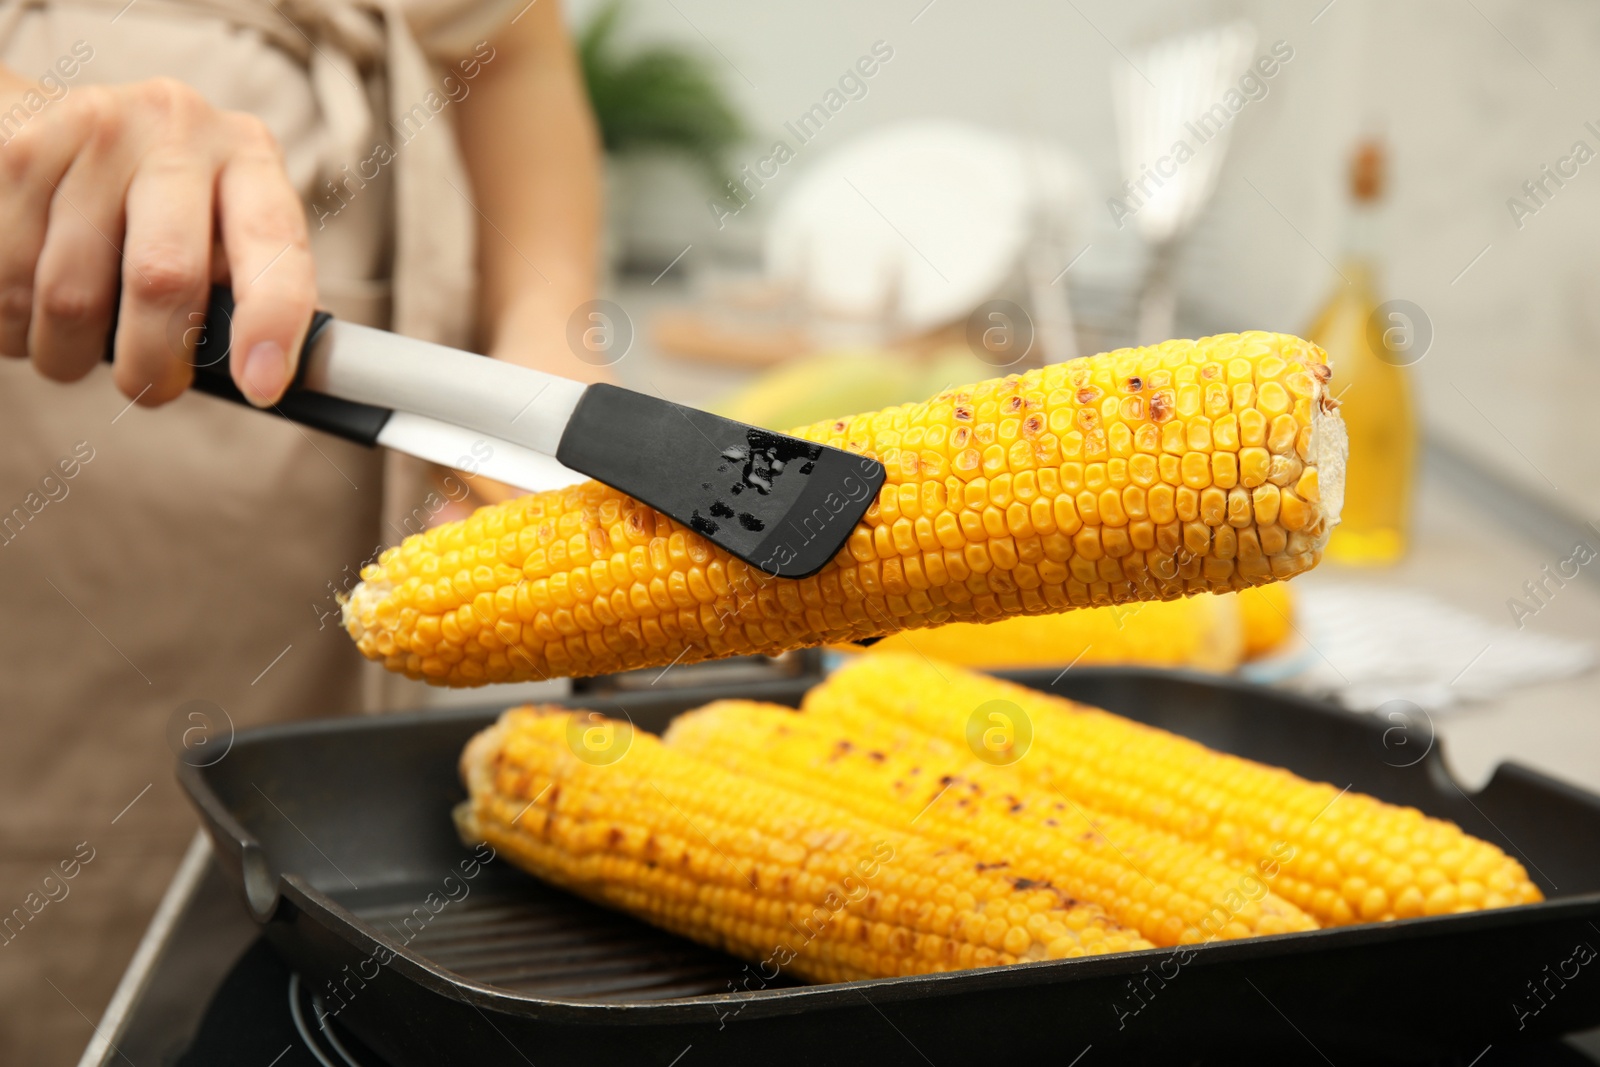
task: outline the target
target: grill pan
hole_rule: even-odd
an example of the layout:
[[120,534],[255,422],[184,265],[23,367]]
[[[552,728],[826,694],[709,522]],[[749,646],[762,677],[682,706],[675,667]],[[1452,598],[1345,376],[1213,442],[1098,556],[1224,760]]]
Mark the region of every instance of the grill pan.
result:
[[[1159,670],[1078,668],[1056,678],[1051,671],[1002,672],[1010,679],[1115,711],[1228,751],[1444,817],[1520,858],[1549,899],[1537,905],[1236,941],[924,976],[822,985],[763,980],[756,968],[546,886],[498,859],[478,864],[455,837],[449,809],[465,796],[455,770],[460,747],[501,709],[338,719],[243,731],[225,758],[206,768],[179,764],[179,779],[200,811],[226,871],[269,938],[341,1024],[396,1067],[459,1063],[487,1065],[790,1063],[952,1064],[1037,1055],[1051,1063],[1194,1062],[1250,1051],[1280,1062],[1468,1062],[1497,1046],[1479,1067],[1491,1067],[1509,1044],[1600,1026],[1600,825],[1600,798],[1515,764],[1501,765],[1483,791],[1469,795],[1453,782],[1425,725],[1398,736],[1393,724],[1243,683]],[[578,695],[569,702],[622,717],[656,733],[680,712],[734,692],[710,687],[695,691]],[[741,685],[735,695],[793,705],[804,695],[805,678]]]

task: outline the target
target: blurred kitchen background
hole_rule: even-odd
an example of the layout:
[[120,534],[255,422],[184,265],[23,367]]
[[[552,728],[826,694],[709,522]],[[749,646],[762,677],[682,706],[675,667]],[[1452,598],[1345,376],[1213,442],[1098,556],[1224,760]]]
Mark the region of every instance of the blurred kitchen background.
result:
[[[1434,324],[1433,349],[1413,370],[1427,431],[1511,479],[1528,482],[1591,519],[1600,496],[1596,451],[1574,429],[1600,383],[1600,298],[1600,168],[1585,167],[1519,228],[1506,204],[1532,179],[1583,139],[1600,151],[1600,76],[1600,10],[1576,0],[1421,0],[1401,5],[1355,0],[1235,3],[1109,2],[966,4],[942,0],[864,5],[836,2],[752,7],[718,0],[626,4],[615,36],[623,49],[673,42],[701,56],[749,134],[726,154],[730,170],[759,161],[776,139],[797,143],[786,127],[815,103],[879,39],[894,48],[860,100],[852,100],[719,231],[691,166],[653,165],[629,152],[612,165],[616,262],[647,282],[688,243],[695,245],[658,285],[689,286],[722,269],[760,265],[764,233],[790,186],[846,143],[907,119],[955,118],[984,130],[1052,141],[1081,164],[1088,181],[1075,253],[1090,247],[1062,281],[1091,318],[1126,300],[1138,284],[1148,254],[1132,221],[1118,230],[1106,205],[1124,179],[1110,79],[1130,67],[1128,56],[1159,37],[1245,19],[1257,29],[1252,59],[1281,39],[1294,55],[1237,117],[1219,183],[1176,267],[1180,320],[1187,333],[1253,328],[1302,332],[1333,286],[1348,212],[1347,160],[1358,138],[1381,136],[1391,157],[1382,246],[1384,295],[1415,302]],[[571,19],[580,28],[606,5],[573,1]],[[895,207],[863,189],[891,219]]]
[[[1381,468],[1401,536],[1295,582],[1291,632],[1277,651],[1238,668],[1248,676],[1314,691],[1395,721],[1397,760],[1447,736],[1452,766],[1472,782],[1509,757],[1600,787],[1600,684],[1592,670],[1600,627],[1600,445],[1588,423],[1600,385],[1600,161],[1600,8],[1570,0],[1198,2],[1079,0],[978,5],[947,0],[752,6],[720,0],[572,1],[567,14],[579,38],[608,149],[607,303],[575,319],[568,338],[627,385],[777,427],[929,396],[945,386],[1146,340],[1255,329],[1317,335],[1334,355],[1336,388],[1357,373],[1369,402],[1345,404],[1362,470]],[[1415,408],[1416,474],[1406,472],[1411,434],[1362,438],[1361,415]],[[1175,135],[1198,152],[1169,163]]]

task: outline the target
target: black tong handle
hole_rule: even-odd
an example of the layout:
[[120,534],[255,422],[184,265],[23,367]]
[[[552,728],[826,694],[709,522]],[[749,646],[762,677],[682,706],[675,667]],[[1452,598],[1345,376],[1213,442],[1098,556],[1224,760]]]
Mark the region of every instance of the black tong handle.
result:
[[[313,317],[299,358],[296,377],[278,403],[262,411],[368,446],[376,446],[378,436],[392,414],[389,409],[345,400],[303,388],[308,353],[321,333],[333,320],[333,315],[319,310]],[[232,318],[235,306],[231,290],[225,286],[213,286],[203,321],[198,315],[173,338],[186,349],[182,357],[194,368],[194,390],[254,409],[231,377],[231,340]],[[116,327],[114,319],[104,361],[112,362]],[[187,350],[192,341],[192,354]]]

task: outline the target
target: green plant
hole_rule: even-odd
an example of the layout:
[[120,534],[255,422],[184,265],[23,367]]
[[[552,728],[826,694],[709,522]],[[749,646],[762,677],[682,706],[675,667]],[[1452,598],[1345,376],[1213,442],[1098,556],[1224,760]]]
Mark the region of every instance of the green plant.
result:
[[625,7],[624,0],[610,0],[579,34],[578,48],[585,80],[607,153],[618,156],[646,146],[680,151],[698,165],[714,185],[725,177],[724,160],[727,151],[746,135],[743,121],[704,58],[682,48],[664,44],[649,45],[623,55],[615,42]]

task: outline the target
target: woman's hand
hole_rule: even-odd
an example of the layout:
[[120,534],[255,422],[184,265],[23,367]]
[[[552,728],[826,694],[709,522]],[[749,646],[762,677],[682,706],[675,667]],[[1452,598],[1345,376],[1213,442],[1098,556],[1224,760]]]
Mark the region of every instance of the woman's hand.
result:
[[[261,406],[277,401],[289,381],[315,305],[315,280],[303,207],[284,170],[277,144],[262,122],[252,115],[217,110],[185,83],[166,78],[119,86],[81,86],[32,115],[0,147],[0,355],[30,359],[41,375],[68,382],[85,376],[104,357],[113,316],[117,316],[114,376],[121,393],[151,406],[179,396],[192,381],[192,324],[202,321],[211,283],[231,280],[234,296],[232,373],[244,394]],[[34,86],[0,66],[0,115]]]

